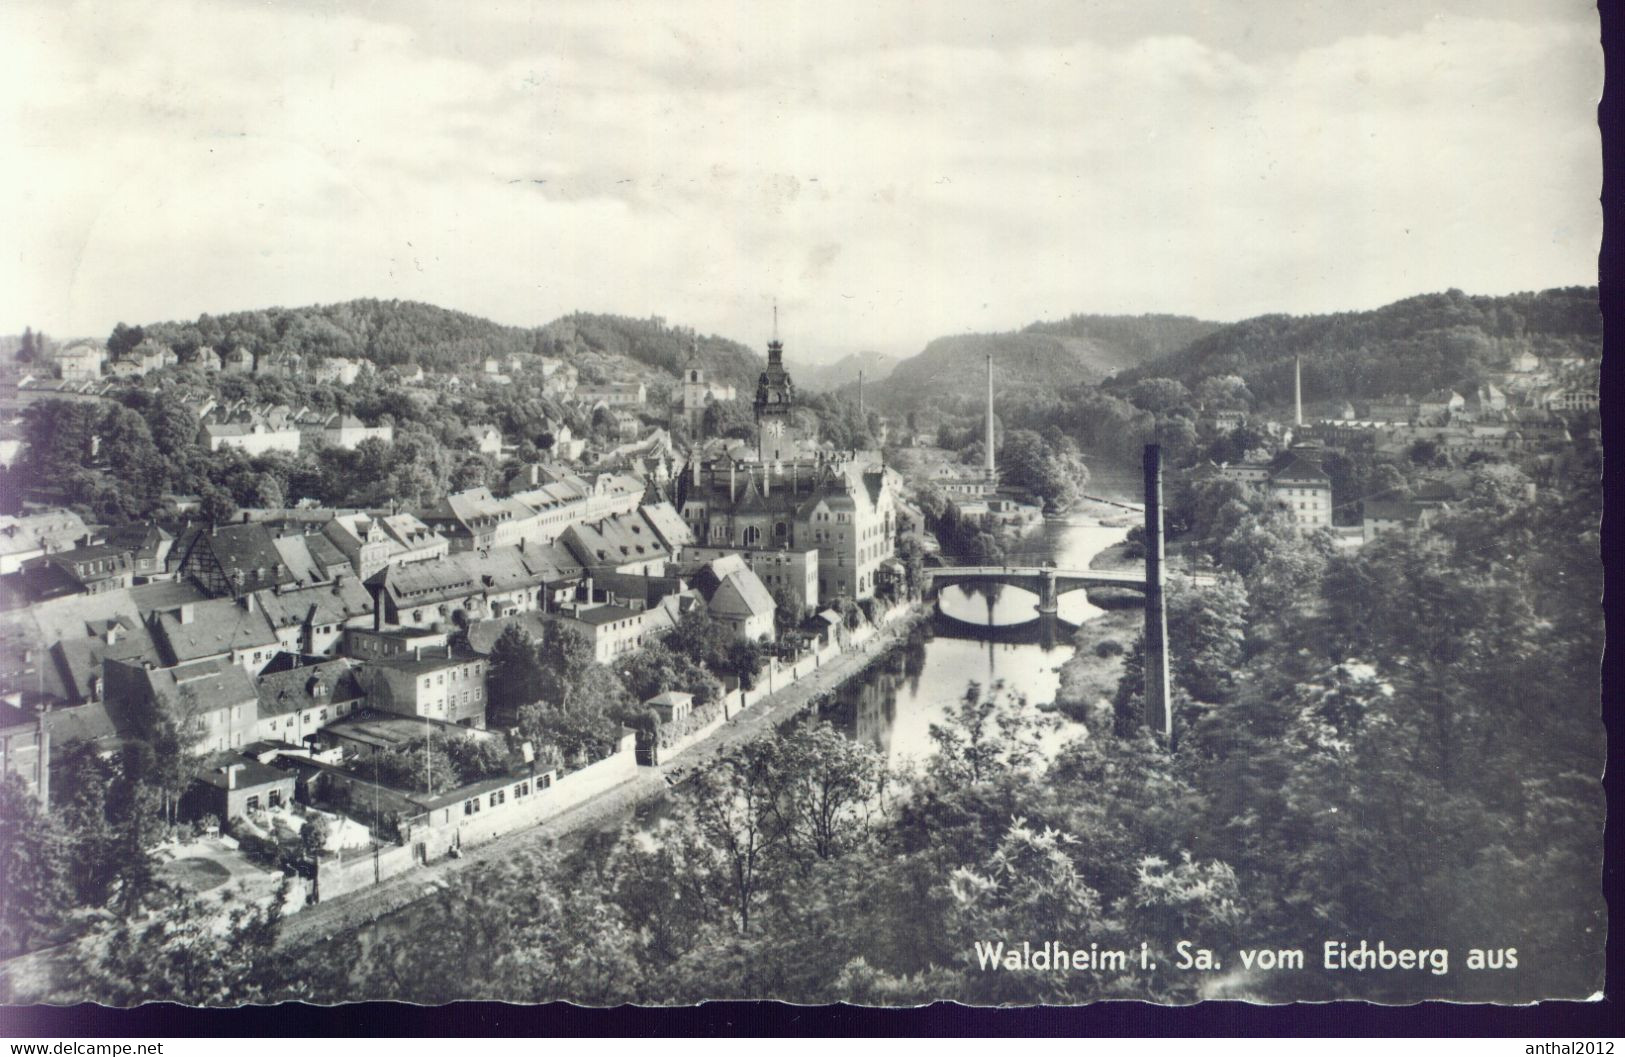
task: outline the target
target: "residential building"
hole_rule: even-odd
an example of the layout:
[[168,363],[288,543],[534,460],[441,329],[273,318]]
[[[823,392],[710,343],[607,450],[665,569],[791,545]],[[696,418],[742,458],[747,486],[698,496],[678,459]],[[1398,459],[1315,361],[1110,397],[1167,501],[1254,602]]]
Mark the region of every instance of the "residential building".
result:
[[196,819],[210,814],[222,822],[249,816],[262,810],[293,804],[297,775],[236,752],[220,752],[211,757],[194,780],[183,805],[184,813]]
[[335,659],[314,664],[261,674],[255,681],[258,703],[257,740],[303,745],[309,736],[365,708],[368,695],[361,676],[362,662],[349,659]]
[[449,542],[412,514],[401,513],[385,516],[362,514],[335,515],[323,525],[322,533],[347,558],[356,574],[365,580],[386,566],[434,559],[450,553]]
[[174,536],[154,523],[132,523],[108,534],[107,542],[129,554],[134,583],[139,584],[169,578],[168,559],[174,544]]
[[673,551],[640,510],[630,513],[572,525],[566,529],[559,541],[580,564],[594,570],[604,569],[628,573],[659,573],[673,556]]
[[708,613],[717,622],[730,628],[736,637],[748,641],[773,638],[775,606],[772,594],[738,554],[715,559],[700,566],[692,578],[695,587],[706,601]]
[[346,628],[370,626],[373,622],[373,598],[366,586],[351,574],[330,581],[305,587],[264,590],[254,594],[265,617],[277,636],[279,650],[293,654],[327,656],[335,655],[342,646]]
[[65,382],[82,382],[99,380],[102,374],[102,368],[107,359],[107,349],[99,343],[87,340],[77,340],[70,343],[57,352],[56,359],[61,379]]
[[300,450],[301,432],[295,425],[277,426],[258,418],[245,421],[213,422],[202,425],[198,441],[212,452],[225,448],[234,448],[252,456],[278,452],[294,454]]
[[199,754],[239,749],[256,739],[258,698],[252,680],[242,668],[219,658],[166,668],[150,668],[110,659],[105,664],[108,709],[117,728],[135,737],[150,729],[155,708],[165,712],[193,742],[192,750]]
[[557,545],[533,546],[525,545],[452,554],[435,560],[387,567],[366,581],[375,599],[375,629],[390,626],[441,628],[543,608],[555,591],[580,579],[581,565]]
[[467,427],[467,433],[473,439],[476,449],[480,454],[497,457],[501,455],[503,438],[500,430],[494,425],[485,424]]
[[328,446],[353,450],[366,440],[375,439],[387,444],[393,442],[394,430],[392,425],[367,426],[358,418],[352,415],[335,415],[325,421],[320,432],[321,442]]
[[1368,543],[1380,535],[1391,532],[1408,532],[1427,527],[1437,509],[1436,505],[1407,501],[1366,500],[1362,505],[1362,542]]
[[674,624],[674,614],[679,608],[677,596],[673,596],[669,601],[651,608],[633,609],[623,605],[613,604],[567,608],[554,618],[580,632],[592,645],[595,659],[601,664],[613,664],[617,658],[635,652],[652,636],[668,629]]
[[1272,499],[1284,505],[1295,523],[1303,529],[1330,527],[1332,523],[1332,491],[1330,478],[1320,466],[1318,454],[1306,449],[1294,451],[1286,465],[1272,475],[1269,484],[1269,492]]
[[792,600],[803,617],[818,608],[819,551],[815,548],[804,550],[738,549],[727,547],[690,547],[684,549],[681,567],[688,568],[694,563],[702,563],[736,554],[774,596],[784,592]]
[[479,728],[485,727],[487,660],[469,651],[447,647],[436,649],[416,648],[411,655],[367,660],[360,676],[368,691],[368,701],[370,709],[412,717],[422,717]]
[[287,564],[287,556],[276,546],[276,538],[262,522],[221,526],[199,526],[183,531],[171,553],[181,575],[191,579],[212,596],[236,596],[252,591],[297,583],[299,577]]
[[1267,464],[1251,462],[1239,462],[1222,465],[1218,469],[1218,475],[1222,478],[1249,487],[1262,487],[1267,485],[1271,476],[1270,469]]
[[50,510],[18,516],[0,514],[0,574],[16,572],[29,559],[71,548],[87,534],[87,528],[78,514],[65,510]]
[[250,675],[257,675],[281,649],[279,637],[260,608],[255,594],[249,593],[238,599],[214,599],[193,603],[185,603],[173,609],[155,612],[149,618],[148,625],[165,665],[178,665],[204,661],[218,661],[237,666]]

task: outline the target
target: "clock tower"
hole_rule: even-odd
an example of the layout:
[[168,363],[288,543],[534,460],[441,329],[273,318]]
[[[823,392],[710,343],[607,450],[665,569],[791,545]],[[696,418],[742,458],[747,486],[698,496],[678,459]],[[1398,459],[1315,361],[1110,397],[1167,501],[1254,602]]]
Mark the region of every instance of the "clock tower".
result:
[[768,346],[768,360],[765,370],[760,374],[754,401],[754,413],[757,426],[758,456],[762,462],[780,462],[797,456],[797,440],[794,416],[794,385],[783,364],[783,346],[777,334],[777,310],[775,305],[773,337]]

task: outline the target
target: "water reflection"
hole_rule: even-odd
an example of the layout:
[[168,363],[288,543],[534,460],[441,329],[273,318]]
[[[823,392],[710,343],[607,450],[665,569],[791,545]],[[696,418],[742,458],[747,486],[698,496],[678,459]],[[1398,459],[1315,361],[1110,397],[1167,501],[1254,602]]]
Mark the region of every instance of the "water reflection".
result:
[[[897,760],[905,757],[922,758],[932,750],[928,730],[964,692],[972,679],[985,685],[998,680],[1035,702],[1052,702],[1059,684],[1059,668],[1071,656],[1073,628],[1101,613],[1082,590],[1061,595],[1057,615],[1039,617],[1036,594],[1008,585],[975,583],[944,588],[940,594],[940,615],[895,656],[894,662],[846,685],[824,712],[825,719]],[[1028,538],[1011,551],[1011,564],[1034,564],[1051,559],[1061,568],[1085,568],[1097,553],[1122,539],[1128,528],[1103,526],[1093,518],[1078,516],[1048,520],[1044,531]]]

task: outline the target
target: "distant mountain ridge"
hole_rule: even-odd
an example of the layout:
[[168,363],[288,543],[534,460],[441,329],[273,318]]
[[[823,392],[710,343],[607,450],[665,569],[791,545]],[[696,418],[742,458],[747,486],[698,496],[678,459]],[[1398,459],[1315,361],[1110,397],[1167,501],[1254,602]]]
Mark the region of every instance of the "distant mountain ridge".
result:
[[1227,325],[1184,346],[1113,376],[1107,388],[1126,387],[1148,376],[1174,378],[1192,389],[1206,377],[1238,375],[1260,402],[1280,404],[1291,399],[1294,358],[1302,357],[1304,390],[1320,399],[1331,393],[1343,399],[1399,394],[1419,395],[1438,388],[1467,384],[1519,353],[1588,359],[1602,356],[1602,325],[1598,287],[1568,287],[1506,295],[1468,295],[1457,289],[1410,297],[1373,310],[1304,316],[1266,315]]
[[847,355],[831,363],[797,365],[792,373],[798,388],[808,391],[825,391],[844,388],[857,384],[860,370],[866,385],[879,382],[887,378],[902,360],[876,351],[866,350]]
[[1079,384],[1097,384],[1117,372],[1169,354],[1217,331],[1224,325],[1185,316],[1161,315],[1121,316],[1075,315],[1059,321],[1034,323],[1019,331],[948,336],[932,340],[921,353],[901,362],[876,390],[877,401],[901,411],[915,410],[939,401],[979,401],[984,385],[986,356],[993,355],[996,387],[1005,392],[1027,388],[1053,389]]

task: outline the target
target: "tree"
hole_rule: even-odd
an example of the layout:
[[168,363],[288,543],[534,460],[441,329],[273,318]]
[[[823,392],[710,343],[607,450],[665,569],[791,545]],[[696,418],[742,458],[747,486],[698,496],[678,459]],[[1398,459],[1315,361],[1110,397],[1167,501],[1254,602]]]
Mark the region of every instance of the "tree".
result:
[[106,343],[106,347],[109,360],[116,360],[124,357],[145,339],[145,331],[141,326],[129,327],[121,322],[116,324]]
[[769,808],[791,854],[807,861],[833,859],[868,840],[881,807],[880,799],[885,786],[883,761],[871,747],[846,737],[824,722],[803,724],[776,742],[777,752],[773,760],[774,793]]
[[318,814],[309,815],[300,830],[300,842],[307,858],[314,860],[325,852],[330,832],[330,828],[326,816]]
[[928,771],[949,781],[977,783],[999,776],[1030,772],[1042,759],[1041,746],[1044,735],[1055,723],[1032,710],[1024,697],[1009,690],[1001,680],[985,689],[973,680],[957,704],[950,708],[943,722],[930,725],[929,734],[938,752],[928,763]]
[[516,624],[509,624],[499,635],[490,652],[487,685],[491,712],[497,717],[516,717],[522,708],[542,698],[544,685],[544,675],[536,644],[528,632]]
[[200,491],[200,513],[206,521],[216,525],[227,524],[236,518],[237,506],[229,492],[213,484],[205,484]]
[[48,816],[18,775],[9,772],[0,778],[0,953],[7,957],[33,949],[54,934],[73,901],[68,874],[67,837]]
[[174,895],[149,916],[105,918],[86,939],[70,948],[67,968],[68,994],[118,1007],[153,1001],[169,1001],[195,1005],[221,1006],[297,997],[304,989],[296,987],[292,996],[283,989],[294,976],[276,946],[288,883],[286,879],[264,907],[237,890],[199,896]]
[[771,590],[774,605],[775,627],[780,636],[799,628],[803,619],[803,607],[785,585],[775,585]]

